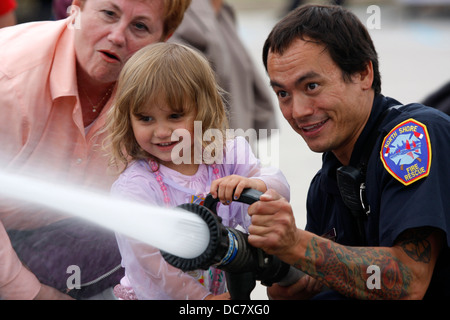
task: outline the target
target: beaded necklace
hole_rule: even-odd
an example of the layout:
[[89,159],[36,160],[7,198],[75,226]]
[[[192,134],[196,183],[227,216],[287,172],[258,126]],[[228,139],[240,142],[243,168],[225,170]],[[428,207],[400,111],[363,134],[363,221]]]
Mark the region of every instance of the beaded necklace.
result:
[[[164,202],[166,207],[170,207],[170,198],[168,195],[167,188],[159,171],[159,167],[156,161],[152,159],[149,160],[150,167],[155,177],[159,184],[164,196]],[[212,286],[211,290],[214,295],[217,295],[220,287],[220,280],[224,278],[221,276],[222,272],[221,270],[215,268],[212,275]],[[215,175],[215,179],[221,178],[219,174],[219,170],[214,163],[210,166],[213,168],[213,174]]]
[[167,188],[164,183],[162,178],[159,172],[159,167],[155,160],[150,160],[149,162],[151,169],[157,180],[163,193],[164,197],[164,202],[167,208],[168,207],[170,206],[170,199],[167,192]]

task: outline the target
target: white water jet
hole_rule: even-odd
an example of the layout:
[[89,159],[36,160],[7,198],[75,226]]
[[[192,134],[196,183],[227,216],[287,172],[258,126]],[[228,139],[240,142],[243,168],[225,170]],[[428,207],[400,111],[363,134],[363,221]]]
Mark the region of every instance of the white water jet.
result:
[[148,244],[179,257],[190,259],[200,256],[209,245],[209,229],[205,221],[196,214],[180,209],[168,209],[120,199],[70,186],[71,187],[0,171],[0,194],[4,196],[18,200],[43,206],[81,218]]

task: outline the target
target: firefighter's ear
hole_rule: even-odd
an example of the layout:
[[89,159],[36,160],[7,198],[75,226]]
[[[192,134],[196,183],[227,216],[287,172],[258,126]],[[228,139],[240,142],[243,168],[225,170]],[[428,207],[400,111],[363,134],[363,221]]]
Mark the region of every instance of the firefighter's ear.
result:
[[373,80],[374,78],[373,65],[371,61],[368,61],[366,64],[365,69],[361,71],[356,74],[357,80],[357,81],[361,83],[361,89],[365,91],[366,90],[368,90],[372,88]]

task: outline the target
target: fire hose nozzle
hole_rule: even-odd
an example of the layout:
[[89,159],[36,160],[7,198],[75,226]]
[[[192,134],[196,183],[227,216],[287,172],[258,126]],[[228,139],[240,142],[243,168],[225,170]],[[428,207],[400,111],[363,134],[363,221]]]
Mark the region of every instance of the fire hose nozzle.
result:
[[[193,259],[184,259],[165,252],[161,252],[166,261],[175,267],[185,271],[189,271],[199,269],[207,270],[210,266],[214,266],[232,275],[247,273],[251,273],[253,280],[260,280],[263,285],[270,286],[274,283],[278,283],[285,286],[291,285],[304,275],[303,272],[283,262],[275,256],[267,254],[261,249],[251,246],[248,242],[248,235],[238,230],[223,226],[216,212],[216,205],[220,199],[215,199],[209,194],[204,202],[203,206],[196,204],[184,204],[179,207],[199,215],[206,223],[210,231],[210,242],[204,253]],[[241,196],[237,201],[245,203],[249,205],[259,200],[262,193],[253,189],[245,189]]]

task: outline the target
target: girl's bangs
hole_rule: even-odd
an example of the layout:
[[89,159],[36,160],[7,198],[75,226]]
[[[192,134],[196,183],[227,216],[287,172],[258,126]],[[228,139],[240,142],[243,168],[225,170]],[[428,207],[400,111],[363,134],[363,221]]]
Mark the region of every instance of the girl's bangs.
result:
[[174,113],[187,113],[196,107],[195,99],[192,95],[192,93],[185,89],[185,87],[177,81],[163,81],[161,77],[161,81],[150,81],[141,92],[136,92],[136,95],[140,101],[135,104],[135,110],[131,110],[135,114],[142,113],[150,108],[157,106],[163,108],[169,107]]

